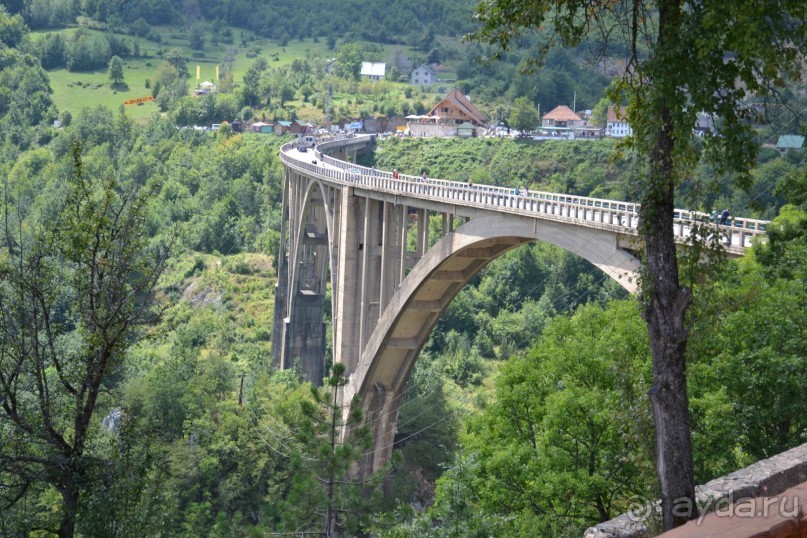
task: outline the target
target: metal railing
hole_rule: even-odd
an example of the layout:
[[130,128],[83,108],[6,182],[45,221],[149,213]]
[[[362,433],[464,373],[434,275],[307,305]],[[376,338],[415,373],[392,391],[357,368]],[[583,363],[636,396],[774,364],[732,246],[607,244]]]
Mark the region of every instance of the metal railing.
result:
[[[287,152],[295,147],[293,143],[281,146],[281,160],[288,166],[319,178],[364,189],[403,195],[413,198],[517,214],[539,216],[545,219],[577,223],[583,226],[605,228],[629,235],[636,235],[640,216],[640,205],[627,202],[497,186],[465,183],[440,179],[400,174],[394,179],[393,172],[360,166],[325,155],[320,150],[345,143],[345,139],[330,141],[319,145],[313,152],[315,163],[293,158]],[[720,241],[733,251],[741,251],[751,246],[755,238],[764,236],[768,221],[734,217],[725,226],[715,223],[713,217],[705,213],[676,208],[674,216],[674,234],[683,240],[697,233],[719,234]],[[349,137],[350,143],[371,142],[372,136]]]

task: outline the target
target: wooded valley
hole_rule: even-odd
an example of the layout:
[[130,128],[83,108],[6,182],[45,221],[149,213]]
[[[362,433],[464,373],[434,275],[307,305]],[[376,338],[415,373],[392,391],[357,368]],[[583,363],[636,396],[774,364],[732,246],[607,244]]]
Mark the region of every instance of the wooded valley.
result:
[[[606,68],[589,63],[584,39],[576,49],[552,48],[537,73],[518,70],[544,44],[540,34],[525,36],[525,44],[498,63],[477,63],[493,49],[458,38],[478,28],[472,5],[462,1],[338,2],[15,0],[0,6],[0,173],[2,177],[0,264],[0,536],[248,536],[325,534],[327,513],[336,513],[337,536],[580,536],[587,527],[621,514],[635,501],[659,498],[651,405],[652,357],[641,303],[584,260],[549,244],[527,244],[493,261],[462,290],[439,321],[417,362],[401,406],[393,459],[382,473],[357,482],[348,470],[369,448],[360,428],[345,446],[333,446],[334,427],[344,418],[331,399],[342,380],[337,367],[321,387],[311,387],[295,369],[280,371],[272,362],[274,299],[282,213],[283,175],[278,148],[295,137],[192,129],[192,125],[263,119],[327,122],[425,111],[454,84],[468,92],[493,121],[506,121],[511,101],[524,96],[544,108],[577,100],[578,108],[595,108],[611,81]],[[692,290],[686,360],[695,479],[699,484],[805,442],[807,407],[807,170],[804,151],[780,152],[769,143],[781,134],[799,131],[804,94],[793,85],[781,87],[782,104],[765,117],[746,119],[760,145],[745,185],[719,166],[698,159],[674,193],[676,206],[705,211],[727,207],[736,215],[770,220],[768,240],[739,261],[683,249],[679,255],[681,282]],[[634,150],[612,139],[544,141],[519,138],[388,138],[359,164],[410,174],[611,199],[636,201],[647,170]],[[385,60],[398,53],[418,63],[443,64],[451,81],[424,90],[394,77],[370,84],[348,70],[325,76],[322,60],[331,55],[346,64],[368,58]],[[221,67],[217,92],[193,97],[190,76],[197,64]],[[113,105],[141,94],[155,97],[142,106]],[[441,223],[429,222],[435,242]]]

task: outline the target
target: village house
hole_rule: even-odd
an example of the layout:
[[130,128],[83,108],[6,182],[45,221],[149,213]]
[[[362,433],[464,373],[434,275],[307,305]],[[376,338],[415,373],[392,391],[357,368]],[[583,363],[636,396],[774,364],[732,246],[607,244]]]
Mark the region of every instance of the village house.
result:
[[563,105],[559,105],[543,116],[541,123],[541,128],[560,129],[571,129],[582,123],[582,118],[573,111],[567,106]]
[[308,123],[304,121],[297,119],[299,120],[294,120],[290,123],[289,130],[290,134],[303,134],[307,133],[311,130],[312,126]]
[[365,79],[375,81],[382,80],[385,78],[386,70],[386,64],[381,62],[362,62],[360,76]]
[[259,122],[255,122],[250,125],[250,131],[263,134],[270,134],[274,132],[274,123]]
[[804,146],[805,138],[804,136],[788,134],[789,135],[780,135],[776,145],[777,150],[783,155],[792,150],[801,150]]
[[410,83],[413,85],[430,85],[436,83],[437,79],[437,72],[429,66],[424,64],[422,64],[410,73]]
[[629,124],[626,117],[626,107],[620,105],[619,110],[612,106],[608,108],[605,130],[605,136],[616,138],[623,138],[632,135],[632,129]]
[[281,120],[274,123],[274,133],[279,136],[285,134],[290,133],[291,121]]
[[465,122],[469,122],[475,126],[482,126],[487,122],[487,118],[472,104],[469,98],[461,93],[458,89],[454,88],[451,92],[438,103],[427,115],[427,117],[437,122],[459,125]]

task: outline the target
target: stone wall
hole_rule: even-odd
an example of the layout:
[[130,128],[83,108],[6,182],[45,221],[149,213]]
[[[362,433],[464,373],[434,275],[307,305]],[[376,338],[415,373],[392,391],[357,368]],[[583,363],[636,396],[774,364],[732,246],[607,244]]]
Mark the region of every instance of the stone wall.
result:
[[[696,495],[699,506],[705,507],[707,511],[713,511],[717,506],[719,501],[724,500],[734,503],[745,498],[768,497],[778,495],[788,489],[807,481],[807,443],[722,477],[716,479],[696,488]],[[653,513],[658,511],[659,503],[657,502],[649,509],[652,519],[643,519],[634,514],[622,514],[616,518],[587,529],[584,538],[646,538],[657,534],[650,529],[659,528],[658,516],[653,517]]]

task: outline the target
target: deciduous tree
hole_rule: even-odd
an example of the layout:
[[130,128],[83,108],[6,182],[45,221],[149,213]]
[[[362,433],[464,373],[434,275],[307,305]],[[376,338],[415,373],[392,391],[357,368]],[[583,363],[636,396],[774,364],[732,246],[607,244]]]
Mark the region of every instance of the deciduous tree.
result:
[[507,119],[509,126],[520,131],[529,131],[538,127],[540,123],[540,119],[538,111],[535,105],[526,97],[520,97],[515,99],[509,115]]
[[5,441],[0,445],[0,501],[4,510],[14,506],[34,490],[47,483],[61,495],[60,521],[56,530],[61,538],[73,536],[82,497],[91,483],[89,478],[100,463],[88,453],[88,447],[97,430],[92,424],[101,420],[95,413],[99,398],[118,368],[128,345],[136,338],[138,327],[150,319],[152,293],[167,253],[151,247],[143,216],[148,193],[124,189],[113,181],[96,181],[86,176],[80,157],[80,146],[73,149],[74,170],[64,200],[28,213],[6,185],[0,253],[0,434]]
[[743,98],[751,94],[769,96],[787,80],[800,77],[805,45],[805,14],[803,1],[739,0],[730,3],[720,0],[631,0],[591,4],[582,0],[489,0],[479,5],[477,14],[482,26],[471,37],[494,45],[499,53],[510,48],[524,33],[544,28],[551,37],[535,59],[537,63],[551,44],[578,45],[585,36],[609,46],[617,36],[623,36],[629,54],[625,70],[611,87],[607,95],[616,103],[628,101],[627,118],[635,134],[629,142],[642,158],[647,171],[635,194],[641,204],[640,233],[645,243],[641,298],[653,355],[653,385],[648,393],[653,405],[656,428],[657,471],[661,487],[664,526],[669,529],[697,516],[687,394],[685,352],[689,335],[685,317],[692,292],[680,282],[673,228],[674,196],[677,187],[701,157],[692,137],[696,116],[700,111],[722,117],[722,133],[704,139],[703,155],[716,163],[721,171],[734,173],[741,183],[747,182],[749,168],[753,165],[756,149],[750,128],[744,121]]
[[113,86],[117,86],[119,84],[123,82],[124,78],[123,68],[123,64],[121,58],[117,56],[113,56],[109,61],[108,70],[108,78],[113,81]]

